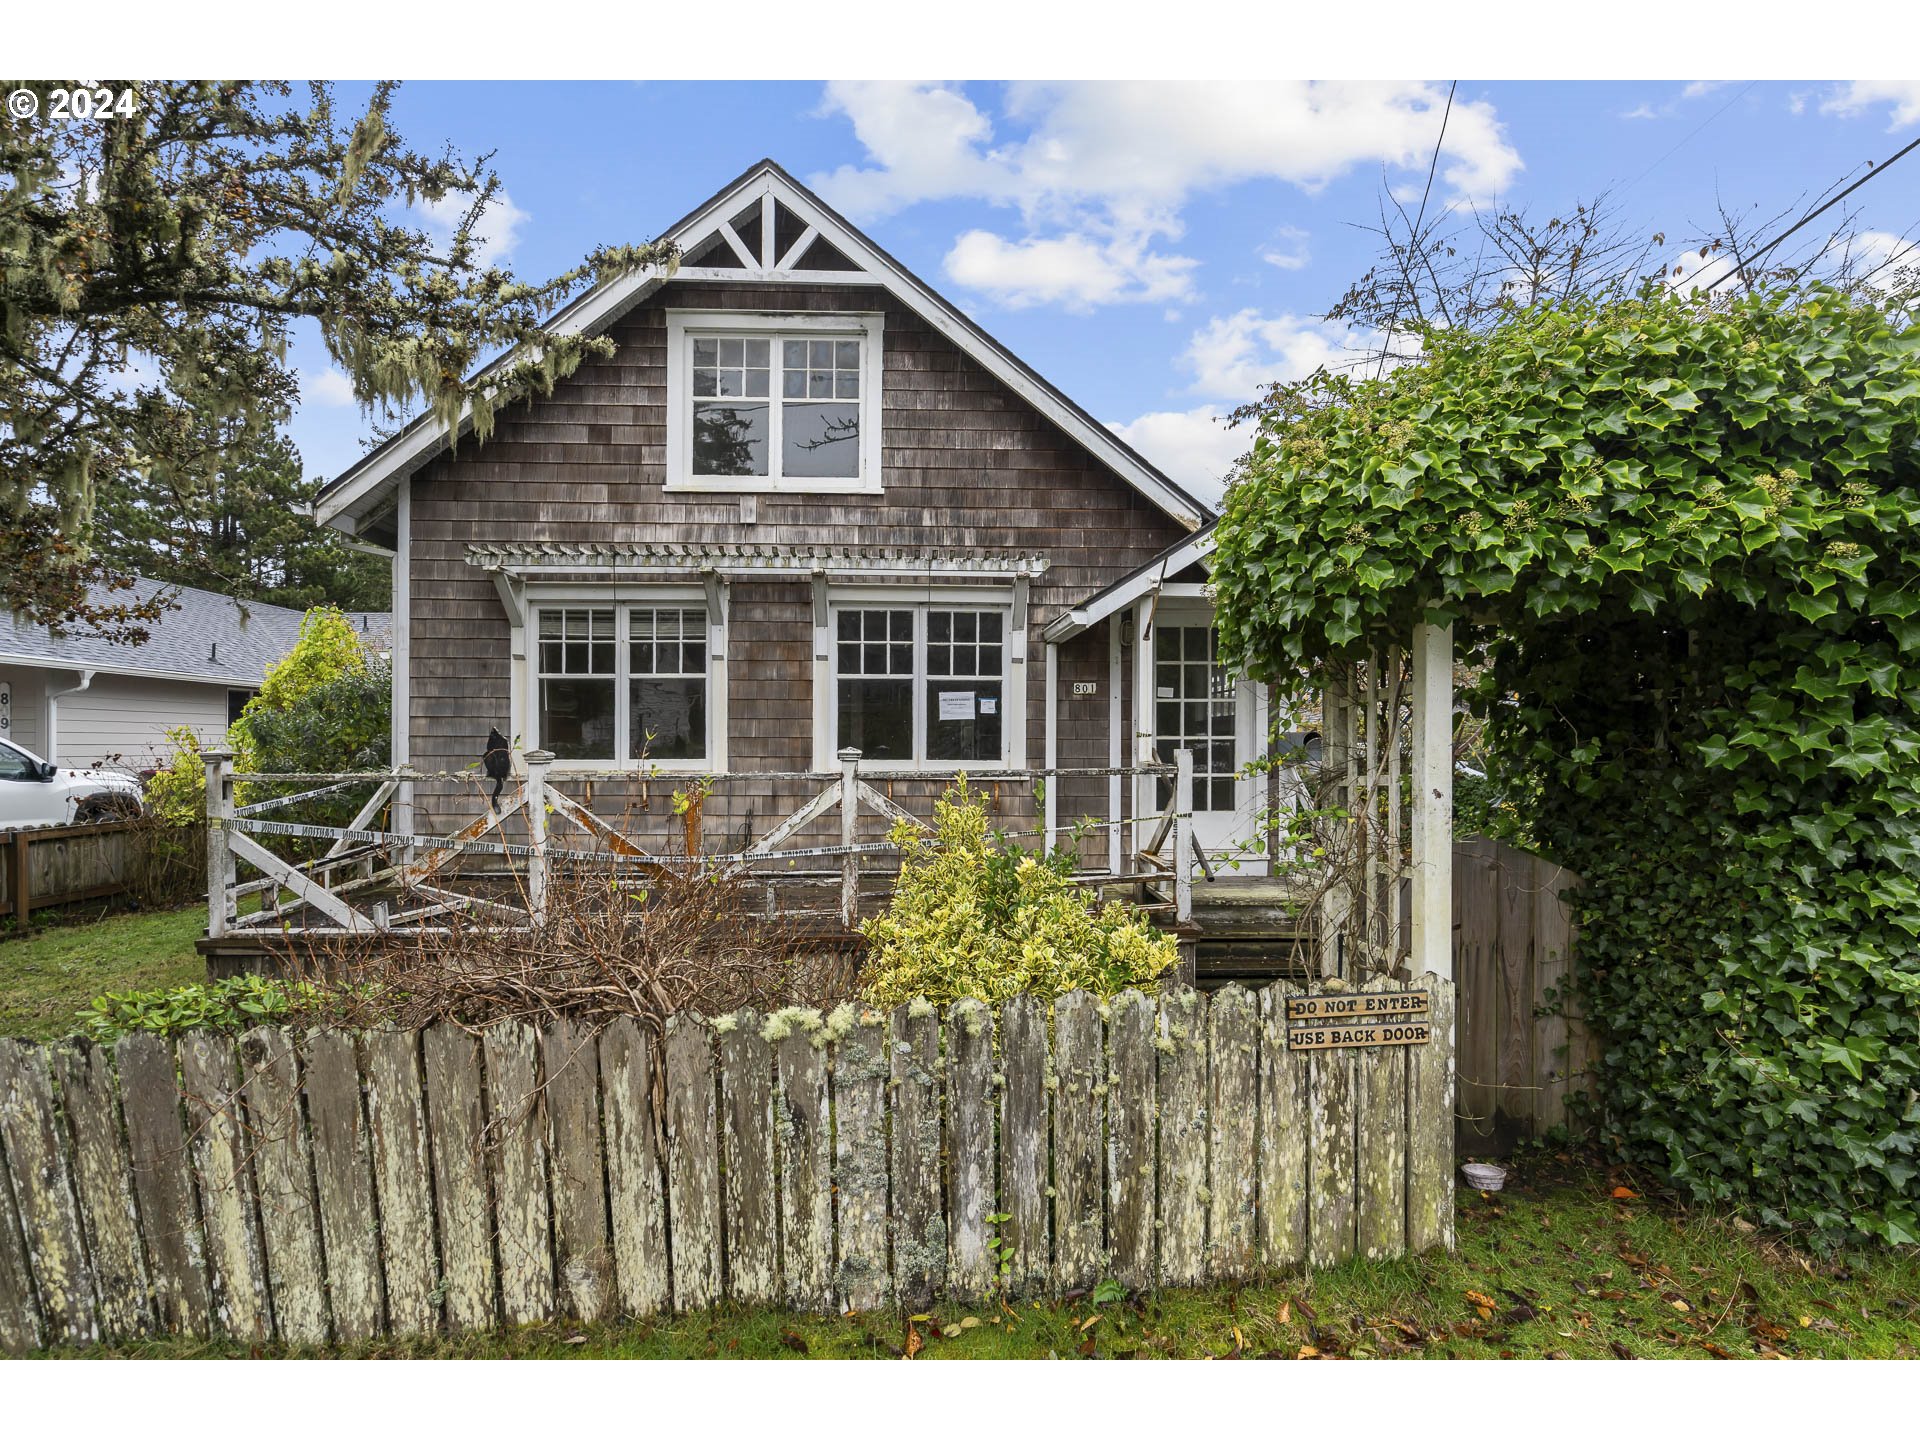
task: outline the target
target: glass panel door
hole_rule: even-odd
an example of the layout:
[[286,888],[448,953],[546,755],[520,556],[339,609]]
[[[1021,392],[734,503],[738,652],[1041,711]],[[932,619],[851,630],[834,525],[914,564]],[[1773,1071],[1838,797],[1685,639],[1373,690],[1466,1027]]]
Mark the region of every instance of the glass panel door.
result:
[[[1193,811],[1197,812],[1232,812],[1237,808],[1236,775],[1239,764],[1237,739],[1239,706],[1234,677],[1219,666],[1217,636],[1211,625],[1156,625],[1154,637],[1155,752],[1160,763],[1173,764],[1177,750],[1184,748],[1194,752]],[[1157,780],[1156,805],[1164,808],[1171,793],[1171,780]]]

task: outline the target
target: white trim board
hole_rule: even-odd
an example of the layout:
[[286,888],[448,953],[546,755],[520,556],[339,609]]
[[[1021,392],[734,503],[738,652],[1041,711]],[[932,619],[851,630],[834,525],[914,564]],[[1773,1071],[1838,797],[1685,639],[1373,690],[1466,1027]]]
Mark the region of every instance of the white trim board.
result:
[[[710,276],[690,270],[679,273],[690,279],[714,278],[741,284],[823,284],[881,288],[968,355],[1178,523],[1196,530],[1213,518],[1210,511],[1028,367],[776,165],[766,159],[667,233],[684,253],[694,253],[757,196],[762,198],[763,269],[718,269]],[[425,415],[341,475],[315,502],[315,520],[350,533],[396,483],[441,452],[455,434],[445,424]],[[588,293],[556,315],[547,327],[556,334],[598,334],[673,277],[674,271],[652,266]],[[781,260],[770,258],[771,228],[764,220],[775,199],[858,267],[849,271],[803,271],[781,268]],[[471,421],[465,412],[457,429],[464,433]],[[782,259],[796,259],[797,245]]]

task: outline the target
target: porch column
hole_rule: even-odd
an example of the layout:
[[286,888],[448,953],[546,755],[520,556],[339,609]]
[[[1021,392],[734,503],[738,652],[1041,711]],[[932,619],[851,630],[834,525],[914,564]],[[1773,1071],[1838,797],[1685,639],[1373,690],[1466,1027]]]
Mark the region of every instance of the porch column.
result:
[[1412,897],[1410,969],[1414,975],[1427,974],[1452,979],[1452,810],[1453,806],[1452,721],[1452,625],[1416,625],[1413,640],[1413,726],[1411,768],[1411,845]]

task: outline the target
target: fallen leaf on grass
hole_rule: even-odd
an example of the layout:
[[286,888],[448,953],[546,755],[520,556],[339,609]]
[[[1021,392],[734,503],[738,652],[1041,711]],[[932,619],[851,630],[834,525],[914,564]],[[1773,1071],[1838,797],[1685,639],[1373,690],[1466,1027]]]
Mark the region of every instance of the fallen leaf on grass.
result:
[[917,1327],[909,1320],[905,1350],[905,1358],[910,1360],[915,1358],[924,1348],[924,1341]]
[[585,1335],[577,1334],[565,1337],[563,1343],[572,1346],[583,1345],[587,1343],[587,1338]]
[[791,1328],[786,1328],[781,1331],[780,1340],[784,1347],[804,1355],[810,1353],[810,1347],[808,1341]]
[[1320,1358],[1321,1352],[1315,1347],[1311,1345],[1304,1345],[1299,1348],[1295,1358],[1303,1360]]
[[1617,1359],[1630,1360],[1636,1358],[1631,1350],[1618,1340],[1610,1341],[1610,1350]]
[[1637,1192],[1626,1186],[1615,1186],[1611,1192],[1611,1198],[1623,1200],[1632,1200],[1641,1198]]
[[1282,1325],[1287,1325],[1291,1323],[1291,1302],[1284,1300],[1276,1316],[1277,1322]]

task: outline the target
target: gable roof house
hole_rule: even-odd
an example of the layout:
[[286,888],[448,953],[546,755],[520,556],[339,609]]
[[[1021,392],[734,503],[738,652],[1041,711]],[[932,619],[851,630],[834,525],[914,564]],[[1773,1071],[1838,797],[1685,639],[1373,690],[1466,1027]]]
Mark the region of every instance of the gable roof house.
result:
[[[128,644],[79,629],[62,630],[32,623],[19,613],[0,615],[0,735],[60,765],[83,767],[103,764],[137,770],[152,767],[172,752],[165,731],[184,726],[206,743],[218,742],[245,703],[263,684],[267,668],[291,651],[306,611],[242,600],[209,591],[136,576],[131,589],[115,592],[98,589],[89,596],[94,604],[144,603],[160,596],[167,604],[156,620],[145,622],[146,640]],[[385,614],[353,614],[357,626],[383,645],[389,620]]]
[[[858,749],[862,776],[923,817],[943,773],[986,783],[1006,829],[1061,832],[1085,815],[1107,823],[1164,806],[1164,776],[1062,776],[1037,799],[1035,781],[1050,770],[1119,768],[1195,751],[1195,832],[1216,851],[1248,834],[1258,783],[1235,775],[1266,732],[1264,695],[1217,666],[1204,578],[1213,513],[776,165],[764,160],[671,228],[678,269],[637,273],[586,294],[550,322],[557,330],[610,335],[616,354],[587,361],[548,395],[502,409],[485,444],[462,443],[431,417],[413,422],[328,485],[316,501],[317,519],[395,556],[395,762],[442,778],[474,765],[495,725],[514,740],[516,765],[537,748],[556,755],[551,779],[600,814],[674,835],[670,791],[709,775],[704,844],[730,851],[765,835],[818,790],[843,749]],[[420,781],[394,821],[404,833],[442,833],[480,812],[478,788]],[[1120,870],[1121,828],[1105,823],[1078,840],[1087,864]]]

